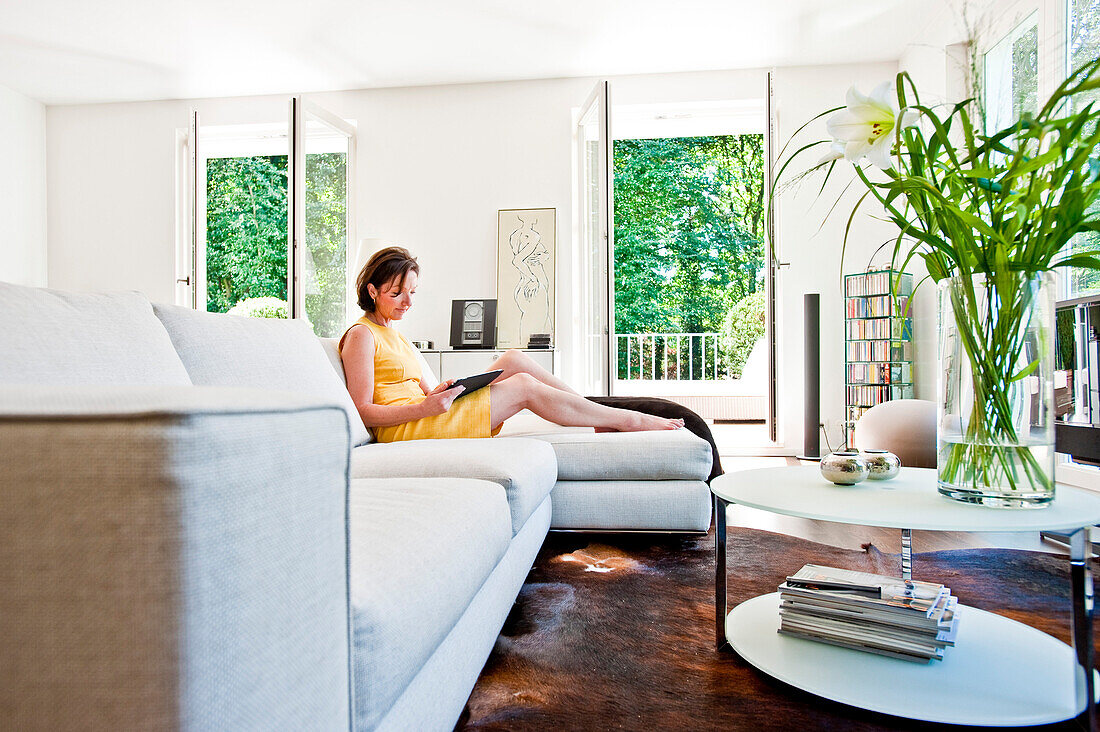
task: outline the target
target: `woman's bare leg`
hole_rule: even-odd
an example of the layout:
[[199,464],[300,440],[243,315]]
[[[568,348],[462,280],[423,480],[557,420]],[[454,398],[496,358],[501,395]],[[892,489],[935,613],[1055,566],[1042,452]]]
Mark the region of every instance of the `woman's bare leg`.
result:
[[512,349],[505,352],[490,366],[490,370],[502,369],[503,373],[493,383],[497,384],[519,373],[527,373],[542,383],[559,390],[574,394],[580,395],[565,383],[537,363],[527,354],[519,350]]
[[678,419],[668,419],[647,414],[600,405],[570,392],[565,392],[543,383],[530,374],[519,373],[509,378],[494,383],[490,390],[491,423],[494,428],[523,409],[529,409],[540,417],[564,426],[582,426],[615,431],[669,430],[683,428],[683,421]]

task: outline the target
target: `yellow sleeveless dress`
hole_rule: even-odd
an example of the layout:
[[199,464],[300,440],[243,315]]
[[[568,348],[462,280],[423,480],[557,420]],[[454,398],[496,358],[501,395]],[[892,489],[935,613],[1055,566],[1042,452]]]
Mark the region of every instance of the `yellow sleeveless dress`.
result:
[[[373,403],[380,405],[404,405],[421,403],[426,397],[420,386],[422,372],[413,346],[395,328],[378,325],[364,316],[346,330],[338,345],[341,351],[348,333],[360,324],[371,329],[375,341]],[[454,401],[447,412],[393,426],[372,427],[371,431],[379,442],[441,438],[488,438],[498,433],[501,429],[491,430],[490,401],[490,386]]]

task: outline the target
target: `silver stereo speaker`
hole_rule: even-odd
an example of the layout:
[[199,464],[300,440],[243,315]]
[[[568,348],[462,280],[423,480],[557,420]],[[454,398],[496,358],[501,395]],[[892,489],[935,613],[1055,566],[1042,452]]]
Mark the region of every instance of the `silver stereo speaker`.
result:
[[495,347],[496,310],[497,302],[494,298],[482,300],[452,300],[450,344],[453,349],[472,349],[481,348],[490,349]]

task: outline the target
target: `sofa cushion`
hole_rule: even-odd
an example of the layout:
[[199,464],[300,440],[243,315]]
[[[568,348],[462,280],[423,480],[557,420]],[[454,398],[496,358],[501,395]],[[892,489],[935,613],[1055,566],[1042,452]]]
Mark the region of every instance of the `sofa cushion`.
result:
[[504,487],[510,512],[513,534],[520,530],[531,514],[551,491],[557,479],[557,467],[553,449],[539,439],[449,439],[409,441],[370,445],[353,450],[351,472],[352,478],[404,478],[457,476],[492,481]]
[[341,405],[348,414],[354,446],[369,442],[370,437],[345,387],[334,371],[320,343],[305,320],[260,319],[197,311],[179,306],[156,304],[154,310],[166,329],[194,384],[212,386],[244,386],[297,392]]
[[551,422],[525,409],[505,421],[497,437],[536,437],[550,433],[559,434],[571,433],[592,435],[596,433],[592,427],[564,426]]
[[182,386],[191,384],[186,370],[146,297],[138,292],[102,294],[72,293],[0,283],[0,383],[19,384],[131,386]]
[[339,339],[322,337],[318,339],[326,356],[342,384],[346,387],[346,377],[339,351]]
[[595,433],[591,431],[580,432],[568,430],[530,434],[530,438],[542,440],[551,444],[556,454],[559,480],[683,480],[706,481],[710,474],[712,457],[711,444],[684,429],[662,431]]
[[457,622],[508,549],[512,536],[508,509],[503,489],[495,483],[448,477],[444,479],[352,480],[349,504],[350,564],[356,729],[373,729]]
[[[339,350],[339,338],[320,338],[321,343],[329,359],[341,380],[346,386],[346,378]],[[440,382],[421,352],[414,348],[415,353],[422,372],[422,380],[433,390]]]
[[710,524],[712,497],[708,484],[698,480],[625,480],[621,481],[559,481],[552,494],[552,528],[578,530],[707,531]]

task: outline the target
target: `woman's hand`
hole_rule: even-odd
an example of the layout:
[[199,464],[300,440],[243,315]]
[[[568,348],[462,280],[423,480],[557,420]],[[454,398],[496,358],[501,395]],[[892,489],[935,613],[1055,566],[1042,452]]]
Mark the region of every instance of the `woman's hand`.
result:
[[435,416],[447,412],[456,397],[466,389],[462,386],[452,387],[454,379],[449,379],[439,385],[428,394],[420,406],[424,412],[424,417]]

